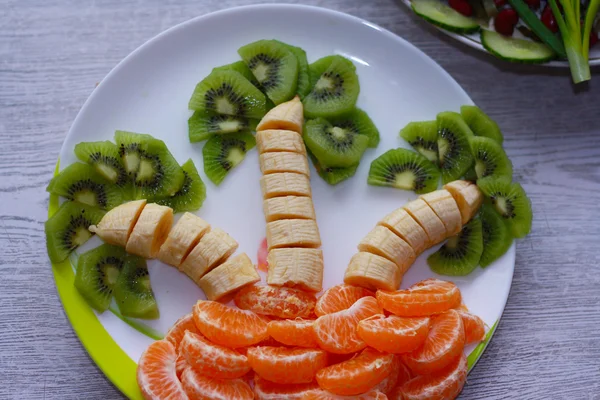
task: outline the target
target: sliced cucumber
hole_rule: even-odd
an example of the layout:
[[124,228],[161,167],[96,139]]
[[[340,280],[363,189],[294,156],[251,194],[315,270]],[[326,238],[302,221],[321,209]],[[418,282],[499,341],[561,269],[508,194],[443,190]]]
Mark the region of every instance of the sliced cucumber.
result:
[[547,62],[555,58],[556,54],[549,47],[542,43],[511,37],[504,36],[494,31],[488,30],[482,30],[481,35],[481,41],[484,48],[497,57],[501,59],[513,62],[534,64]]
[[472,33],[478,31],[480,28],[479,24],[473,19],[465,16],[459,13],[447,5],[438,0],[412,0],[412,8],[415,13],[427,21],[447,30],[458,33]]

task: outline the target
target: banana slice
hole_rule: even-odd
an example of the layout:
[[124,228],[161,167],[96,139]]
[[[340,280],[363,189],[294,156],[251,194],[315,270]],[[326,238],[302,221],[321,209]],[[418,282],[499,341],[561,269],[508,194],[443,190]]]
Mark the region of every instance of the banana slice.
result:
[[157,257],[161,261],[167,264],[177,267],[183,262],[189,253],[198,243],[203,235],[210,230],[210,225],[201,218],[193,214],[186,212],[177,222],[168,235],[166,240],[161,247]]
[[301,135],[293,131],[285,130],[266,130],[257,132],[256,137],[257,147],[260,154],[268,152],[279,152],[284,151],[302,154],[306,154],[306,149]]
[[265,175],[274,173],[287,172],[305,174],[308,178],[310,175],[307,157],[303,154],[288,152],[272,152],[270,153],[264,153],[259,156],[261,172]]
[[407,271],[416,259],[416,255],[412,247],[406,242],[387,228],[382,226],[377,226],[370,231],[358,245],[358,251],[372,253],[383,257],[395,263],[400,270],[401,276]]
[[266,221],[270,222],[283,219],[316,219],[313,203],[311,197],[291,196],[286,196],[284,197],[277,197],[264,200],[263,207]]
[[269,266],[268,270],[267,283],[271,285],[280,286],[295,287],[309,291],[318,292],[322,290],[323,271],[324,267],[322,250],[318,249],[300,248],[282,248],[269,251],[267,261]]
[[317,248],[321,246],[321,241],[316,221],[312,220],[291,219],[283,220],[269,222],[266,227],[268,250],[287,247],[296,247]]
[[201,238],[197,245],[192,250],[180,266],[179,269],[197,283],[206,273],[231,256],[238,249],[238,243],[224,231],[218,228],[213,228]]
[[457,180],[444,185],[444,188],[450,192],[457,204],[461,214],[463,225],[470,221],[470,220],[477,212],[483,201],[483,196],[477,185],[467,181],[461,180]]
[[413,248],[414,252],[418,255],[423,251],[428,248],[429,242],[429,238],[424,230],[407,211],[402,208],[398,208],[384,217],[378,224],[386,227],[402,238]]
[[353,256],[345,272],[344,281],[347,284],[359,286],[374,290],[378,289],[394,291],[398,289],[400,285],[402,277],[400,269],[392,262],[380,256],[365,252],[359,252]]
[[125,248],[127,252],[133,254],[146,258],[155,258],[158,253],[161,246],[165,241],[170,230],[173,220],[173,208],[152,203],[146,205],[142,211],[130,235]]
[[303,116],[303,106],[298,95],[291,100],[287,102],[279,104],[268,112],[259,123],[256,129],[257,132],[270,129],[281,129],[290,130],[302,134]]
[[311,196],[311,188],[309,179],[306,175],[294,173],[276,173],[263,176],[260,181],[263,197],[267,199],[275,197],[291,195],[298,196]]
[[98,225],[91,225],[89,228],[90,231],[97,234],[104,242],[118,246],[125,247],[137,220],[146,205],[147,201],[145,199],[128,202],[120,205],[107,212]]
[[258,282],[261,279],[253,264],[245,252],[228,260],[208,273],[198,281],[198,284],[204,292],[208,300],[218,300],[224,296],[244,286]]
[[407,203],[403,208],[418,222],[428,235],[429,241],[427,247],[429,247],[440,242],[446,238],[446,229],[443,223],[427,203],[421,199],[417,199]]
[[444,189],[431,192],[420,196],[420,198],[426,202],[434,211],[446,228],[446,237],[452,236],[458,233],[462,227],[462,221],[460,212],[456,202],[450,192]]

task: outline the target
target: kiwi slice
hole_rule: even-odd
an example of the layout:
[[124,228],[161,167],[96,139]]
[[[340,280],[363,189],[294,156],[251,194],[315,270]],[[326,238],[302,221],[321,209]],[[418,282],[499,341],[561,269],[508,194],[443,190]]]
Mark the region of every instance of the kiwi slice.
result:
[[57,263],[66,260],[73,250],[86,242],[94,235],[88,230],[89,226],[98,224],[105,214],[105,211],[95,207],[69,201],[65,201],[55,214],[46,221],[45,226],[46,241],[48,254],[51,261]]
[[242,58],[252,72],[262,89],[266,94],[276,105],[291,99],[296,94],[298,82],[299,63],[293,52],[283,43],[273,40],[260,40],[244,46],[238,49],[238,53]]
[[478,265],[483,249],[482,224],[480,218],[474,218],[462,228],[461,232],[449,238],[443,246],[427,258],[427,262],[433,272],[443,275],[452,276],[465,276],[472,272]]
[[113,291],[115,299],[120,311],[123,316],[145,319],[155,319],[159,317],[159,312],[156,300],[153,293],[146,261],[140,257],[129,255],[114,286]]
[[203,148],[204,170],[206,175],[215,185],[219,185],[227,175],[229,171],[241,163],[245,157],[245,154],[250,150],[255,147],[256,141],[253,135],[249,133],[234,133],[236,134],[220,135],[211,137],[206,143]]
[[465,180],[471,181],[472,182],[476,182],[478,178],[474,166],[472,166],[465,172],[462,178]]
[[316,80],[310,92],[303,100],[305,115],[310,118],[321,117],[336,117],[351,112],[356,103],[360,89],[359,81],[354,65],[351,61],[340,56],[336,56],[325,70],[321,73],[317,80],[316,75],[322,66],[327,63],[317,61],[317,67],[313,66],[311,74],[311,80],[316,79]]
[[512,164],[501,145],[494,140],[486,137],[473,137],[469,139],[471,151],[475,161],[474,168],[478,179],[490,176],[504,177],[508,179],[512,179]]
[[107,244],[102,245],[79,256],[75,276],[74,285],[90,306],[100,312],[106,311],[108,308],[112,299],[113,291],[115,285],[128,256],[124,249],[120,247]]
[[306,145],[323,166],[348,167],[355,165],[359,162],[369,143],[369,137],[361,135],[350,129],[336,126],[322,117],[306,121],[303,131],[303,137]]
[[130,189],[124,191],[125,196],[132,193],[128,193],[131,189],[131,180],[121,160],[119,153],[119,149],[117,145],[109,141],[102,141],[100,142],[83,142],[79,143],[75,146],[74,153],[80,160],[93,166],[99,174],[109,181],[124,189]]
[[438,131],[438,144],[439,164],[442,176],[442,180],[444,184],[460,178],[473,164],[473,160],[469,143],[469,139],[473,134],[467,125],[459,114],[454,112],[443,112],[438,114],[436,119]]
[[512,182],[508,178],[491,176],[477,180],[477,185],[489,199],[494,209],[505,221],[514,238],[523,238],[530,232],[532,223],[532,211],[530,201],[520,184]]
[[461,115],[473,133],[477,136],[487,137],[494,140],[502,146],[503,140],[503,136],[497,123],[484,113],[480,108],[476,106],[465,105],[461,107]]
[[182,186],[175,195],[169,197],[156,200],[156,203],[170,207],[174,210],[175,213],[187,211],[194,211],[199,209],[202,205],[206,197],[206,188],[192,160],[190,159],[181,166],[184,174],[184,180]]
[[482,267],[488,266],[505,253],[511,246],[513,239],[505,222],[499,214],[495,212],[491,205],[483,204],[479,213],[482,222],[483,244],[483,251],[479,262]]
[[400,136],[405,140],[418,152],[424,156],[433,163],[437,164],[438,160],[438,146],[437,142],[438,136],[437,121],[421,121],[417,122],[409,122],[400,132]]
[[241,74],[232,70],[227,70],[223,71],[213,71],[197,85],[193,93],[188,106],[191,110],[238,116],[248,118],[261,119],[266,113],[266,99],[264,94]]
[[111,209],[124,202],[123,194],[119,187],[107,180],[97,172],[95,168],[87,164],[76,162],[67,167],[51,180],[47,188],[48,192],[64,197],[69,200],[108,210]]
[[338,128],[368,137],[369,141],[368,147],[375,148],[378,146],[380,139],[379,131],[371,119],[366,112],[359,108],[355,107],[351,112],[342,116],[328,119],[332,125]]
[[355,69],[354,64],[349,60],[342,56],[338,55],[330,55],[321,58],[309,65],[309,76],[310,80],[311,88],[312,89],[320,78],[321,76],[327,69],[335,60],[339,60],[347,64],[351,68]]
[[399,148],[387,151],[372,162],[370,168],[367,182],[371,185],[392,187],[407,190],[411,190],[419,194],[426,193],[436,190],[440,177],[440,173],[437,167],[423,155],[406,149]]
[[245,78],[249,81],[255,86],[258,87],[259,83],[254,76],[252,72],[248,67],[244,61],[241,60],[236,62],[213,68],[212,72],[213,71],[234,71],[239,73]]
[[190,142],[201,142],[213,135],[220,134],[234,133],[247,130],[255,130],[258,123],[257,120],[236,116],[203,112],[196,111],[188,120],[189,136]]
[[311,86],[310,78],[309,73],[309,67],[306,52],[302,48],[294,46],[275,40],[275,41],[284,45],[293,53],[296,58],[298,62],[298,75],[297,88],[296,90],[298,95],[303,98],[310,92]]
[[325,167],[321,165],[316,157],[307,148],[307,152],[317,172],[322,179],[326,182],[331,185],[336,185],[354,176],[359,165],[359,163],[349,167]]

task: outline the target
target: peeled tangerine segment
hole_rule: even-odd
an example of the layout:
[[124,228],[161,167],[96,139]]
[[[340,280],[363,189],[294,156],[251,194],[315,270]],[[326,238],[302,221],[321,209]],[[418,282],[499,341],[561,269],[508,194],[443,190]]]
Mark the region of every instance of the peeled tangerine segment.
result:
[[311,197],[297,196],[286,196],[284,197],[278,197],[264,200],[263,207],[266,221],[269,222],[282,219],[316,219],[313,203]]
[[200,286],[209,300],[217,300],[230,293],[244,286],[260,281],[260,277],[249,257],[244,253],[230,259],[202,277],[198,282]]
[[288,130],[263,130],[256,133],[257,148],[260,154],[268,152],[283,152],[281,151],[293,152],[302,154],[306,154],[306,149],[301,135],[296,132]]
[[274,249],[269,252],[267,260],[269,265],[268,272],[267,281],[269,285],[296,287],[305,290],[317,292],[322,290],[323,271],[324,267],[322,250],[318,249],[302,248],[282,248],[280,249]]
[[383,257],[373,254],[365,252],[359,252],[352,257],[344,275],[344,281],[346,284],[359,286],[373,290],[377,289],[390,290],[396,290],[400,285],[402,278],[402,273],[396,264]]
[[292,346],[312,348],[319,347],[314,337],[314,331],[313,326],[315,321],[306,319],[296,318],[292,319],[274,320],[269,322],[267,329],[269,336],[279,342],[288,346]]
[[164,339],[170,342],[178,349],[181,342],[186,331],[190,331],[194,333],[199,333],[194,321],[192,312],[178,319],[175,323],[167,332]]
[[182,263],[189,253],[197,244],[202,236],[210,229],[210,225],[201,218],[193,214],[186,212],[177,222],[168,235],[166,240],[161,247],[157,258],[164,263],[177,267]]
[[125,247],[135,225],[142,211],[146,205],[147,201],[143,199],[125,203],[108,211],[102,219],[97,225],[93,225],[89,227],[90,231],[96,233],[104,242],[118,246]]
[[285,319],[301,317],[307,317],[312,314],[315,306],[316,300],[314,295],[298,289],[282,287],[268,286],[252,286],[243,287],[234,297],[235,305],[242,309],[250,310],[259,314],[272,316]]
[[446,238],[446,229],[443,223],[430,206],[422,199],[416,199],[411,201],[404,206],[404,209],[418,222],[428,235],[429,241],[428,247],[441,242]]
[[207,233],[204,234],[196,246],[191,251],[187,257],[178,268],[197,283],[210,270],[233,254],[238,249],[238,243],[232,237],[222,230],[218,228],[214,228]]
[[313,381],[318,371],[327,366],[328,360],[328,356],[325,351],[318,349],[260,346],[249,348],[247,353],[248,361],[256,374],[261,377],[271,382],[283,384],[290,384],[309,383]]
[[261,154],[259,157],[261,172],[265,175],[274,173],[287,172],[298,173],[310,176],[308,163],[306,155],[290,152],[271,152]]
[[466,381],[468,369],[466,356],[461,355],[445,368],[434,373],[415,377],[404,384],[399,390],[403,397],[398,397],[407,400],[418,400],[423,399],[423,393],[436,393],[440,398],[447,399],[454,399],[458,397]]
[[483,201],[483,196],[476,184],[463,180],[456,180],[446,184],[443,188],[447,190],[452,195],[456,202],[460,211],[463,225],[467,223],[477,212]]
[[446,236],[448,237],[457,234],[461,229],[462,225],[461,214],[457,204],[450,192],[444,189],[441,189],[421,196],[419,197],[423,200],[431,207],[442,222],[446,228]]
[[382,256],[395,263],[399,268],[402,275],[407,271],[416,259],[416,255],[412,247],[406,242],[387,228],[382,226],[377,226],[368,233],[358,245],[358,250],[362,252],[368,252]]
[[311,190],[310,181],[307,175],[298,173],[292,173],[287,172],[283,173],[276,173],[265,175],[260,179],[261,187],[264,199],[267,199],[275,197],[292,195],[297,196],[311,196]]
[[280,220],[267,223],[266,231],[268,247],[269,251],[276,248],[295,247],[317,248],[321,246],[321,241],[317,223],[313,220],[290,219],[288,220]]
[[177,349],[170,343],[164,340],[160,340],[152,343],[143,353],[138,363],[136,373],[137,383],[145,399],[160,399],[164,398],[175,399],[186,399],[187,397],[176,374],[175,367],[177,356]]
[[320,316],[343,310],[348,308],[358,300],[363,297],[369,296],[374,297],[375,293],[361,287],[343,284],[341,284],[329,288],[318,298],[315,308],[315,315]]
[[199,373],[192,368],[186,368],[181,375],[181,382],[183,387],[189,398],[198,399],[225,400],[235,399],[238,400],[254,400],[254,394],[249,385],[242,379],[225,379],[211,378]]
[[306,398],[306,396],[315,391],[319,390],[318,385],[314,382],[303,384],[279,384],[270,382],[255,374],[254,381],[254,392],[255,390],[257,400],[280,400],[284,399],[289,400],[302,400]]
[[404,353],[413,351],[421,345],[425,340],[429,331],[430,317],[418,317],[414,318],[400,317],[393,315],[387,317],[383,315],[377,315],[361,321],[358,326],[358,335],[371,347],[383,352],[392,353]]
[[303,106],[298,96],[296,96],[291,100],[280,104],[269,111],[267,113],[259,123],[256,129],[257,132],[275,129],[280,129],[289,130],[301,134],[304,117],[303,112]]
[[173,210],[169,207],[159,205],[153,203],[145,206],[140,215],[127,241],[126,252],[146,258],[155,258],[170,231],[173,219]]
[[412,216],[403,208],[398,208],[384,217],[379,223],[379,225],[385,226],[406,241],[413,249],[417,255],[429,247],[429,238],[426,232]]

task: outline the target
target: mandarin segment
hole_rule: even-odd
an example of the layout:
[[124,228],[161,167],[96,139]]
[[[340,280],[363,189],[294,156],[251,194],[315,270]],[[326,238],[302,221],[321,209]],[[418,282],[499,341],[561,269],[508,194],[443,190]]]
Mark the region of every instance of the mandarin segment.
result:
[[254,399],[254,393],[248,384],[241,379],[217,379],[208,377],[202,375],[192,368],[188,368],[183,372],[181,380],[183,388],[188,395],[190,399],[199,400],[250,400]]
[[483,341],[485,338],[485,324],[481,318],[468,312],[458,309],[457,310],[458,314],[460,315],[463,323],[465,334],[465,345],[477,342]]
[[188,398],[176,374],[176,367],[177,353],[173,345],[164,339],[153,343],[144,351],[138,363],[136,375],[138,385],[143,395],[146,400],[161,400],[167,398],[175,400],[187,400]]
[[284,399],[289,400],[300,400],[305,398],[304,396],[309,392],[320,389],[315,382],[300,384],[279,384],[271,382],[261,378],[257,375],[254,379],[254,392],[257,400],[280,400]]
[[413,351],[423,344],[428,335],[430,320],[428,317],[417,317],[413,318],[391,315],[387,317],[383,315],[376,315],[359,322],[357,332],[360,338],[369,346],[383,352],[394,353],[405,353]]
[[165,336],[165,340],[171,342],[175,348],[175,349],[179,349],[179,345],[186,331],[190,331],[194,333],[199,333],[194,321],[193,315],[194,314],[190,313],[178,319],[175,323],[167,332]]
[[189,367],[189,365],[186,360],[185,356],[183,354],[179,353],[176,360],[176,367],[175,365],[176,370],[176,374],[179,379],[183,373],[185,369]]
[[313,331],[314,320],[299,319],[280,320],[276,320],[268,322],[267,331],[269,335],[278,342],[290,346],[294,346],[310,348],[316,348],[318,345],[314,337],[314,329]]
[[336,395],[321,389],[308,392],[302,399],[305,400],[388,400],[387,396],[383,393],[377,390],[373,390],[354,396],[346,396]]
[[390,395],[396,387],[401,386],[412,378],[412,375],[409,369],[402,362],[399,356],[395,354],[393,361],[391,370],[389,375],[382,381],[373,388],[387,395]]
[[342,284],[331,287],[326,290],[323,294],[317,301],[314,311],[317,316],[328,314],[347,309],[355,303],[360,298],[369,296],[374,297],[375,293],[367,289],[357,286]]
[[307,317],[312,313],[315,306],[316,300],[314,295],[298,289],[284,287],[264,286],[258,286],[252,285],[241,289],[236,295],[234,299],[236,305],[240,308],[246,310],[250,310],[258,314],[271,316],[288,319],[299,317]]
[[293,383],[309,383],[313,381],[317,372],[326,366],[328,361],[327,354],[325,351],[318,349],[309,349],[263,346],[249,348],[247,352],[248,361],[251,367],[257,375],[269,381],[282,384]]
[[460,393],[466,381],[467,373],[467,361],[465,355],[459,355],[450,365],[436,373],[416,377],[405,383],[400,390],[403,400],[436,400],[455,399]]
[[444,312],[460,305],[461,299],[460,290],[451,282],[442,281],[437,279],[428,279],[412,286],[406,290],[400,290],[392,292],[379,290],[376,294],[378,303],[386,310],[396,315],[408,317],[427,316]]

